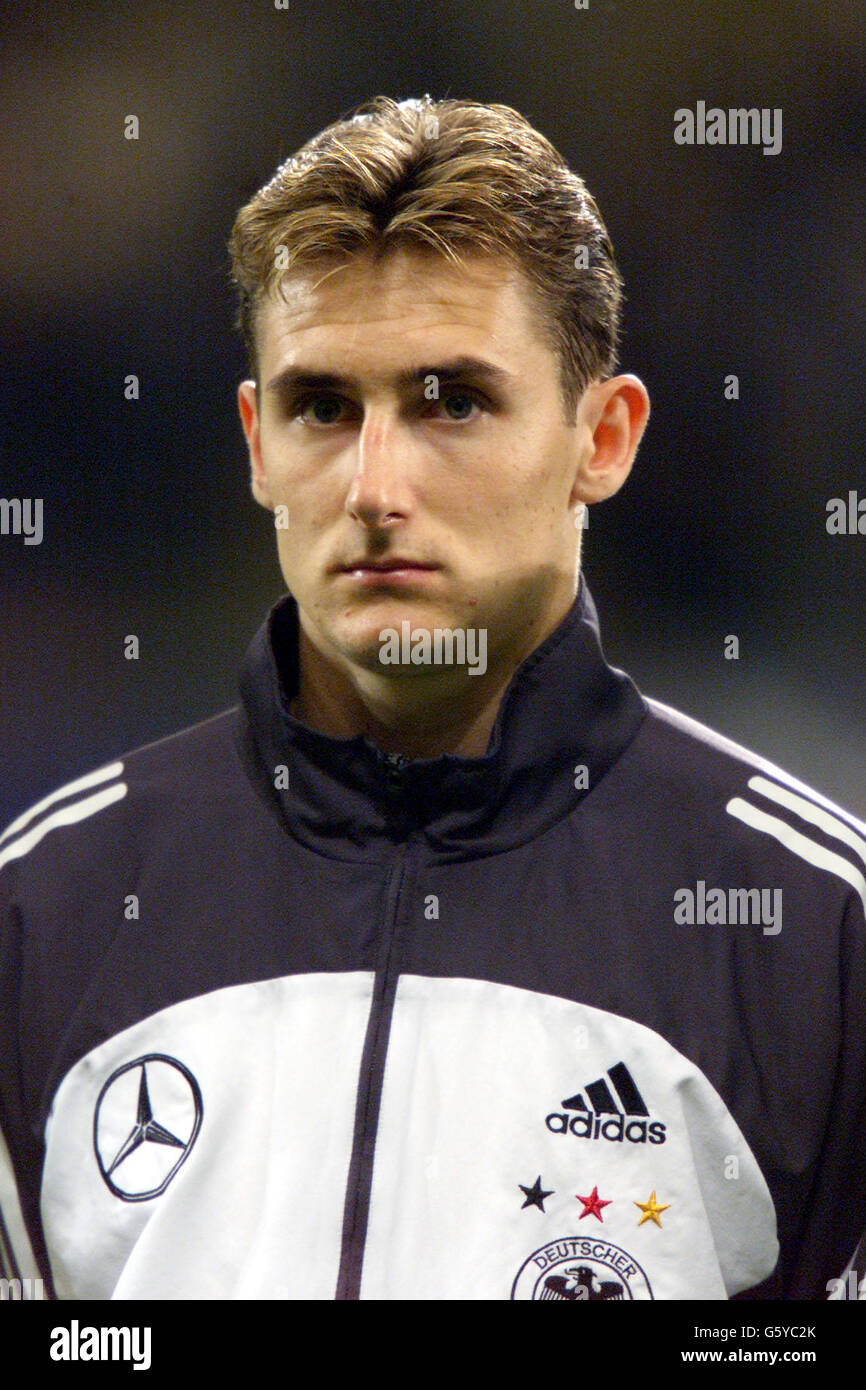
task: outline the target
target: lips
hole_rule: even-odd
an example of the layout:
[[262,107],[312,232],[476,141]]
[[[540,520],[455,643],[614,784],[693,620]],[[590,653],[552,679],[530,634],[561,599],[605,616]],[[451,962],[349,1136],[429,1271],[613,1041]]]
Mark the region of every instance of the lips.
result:
[[396,570],[432,570],[438,568],[438,566],[409,559],[403,559],[398,557],[383,561],[376,561],[362,560],[339,567],[339,571],[349,573],[357,571],[367,571],[381,573],[385,573]]

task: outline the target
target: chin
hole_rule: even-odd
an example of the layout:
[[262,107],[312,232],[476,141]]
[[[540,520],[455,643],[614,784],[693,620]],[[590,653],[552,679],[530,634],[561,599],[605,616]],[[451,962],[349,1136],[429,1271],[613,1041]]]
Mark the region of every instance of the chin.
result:
[[396,667],[385,668],[380,660],[384,632],[389,629],[401,635],[403,622],[409,622],[411,632],[420,629],[432,630],[460,625],[450,615],[437,610],[436,606],[410,600],[387,598],[366,606],[356,608],[347,613],[345,607],[336,617],[325,634],[343,657],[368,670],[380,672],[387,669],[394,673]]

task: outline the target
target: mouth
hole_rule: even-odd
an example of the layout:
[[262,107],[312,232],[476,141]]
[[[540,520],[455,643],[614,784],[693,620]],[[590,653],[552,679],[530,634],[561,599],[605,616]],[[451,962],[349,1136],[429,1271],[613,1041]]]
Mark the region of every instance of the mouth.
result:
[[398,555],[398,559],[386,560],[357,560],[352,564],[342,564],[336,568],[339,574],[381,574],[406,573],[410,571],[439,570],[438,564],[428,564],[420,560],[402,560]]
[[440,566],[399,557],[378,561],[359,560],[348,565],[337,567],[335,572],[346,576],[367,587],[373,586],[405,584],[424,582],[425,576],[431,575],[439,570]]

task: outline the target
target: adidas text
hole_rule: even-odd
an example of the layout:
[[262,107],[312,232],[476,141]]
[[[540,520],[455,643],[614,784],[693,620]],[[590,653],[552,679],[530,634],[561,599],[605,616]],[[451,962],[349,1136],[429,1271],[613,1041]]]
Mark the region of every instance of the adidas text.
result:
[[666,1141],[666,1126],[660,1122],[648,1122],[644,1119],[627,1119],[623,1114],[608,1116],[600,1114],[581,1113],[571,1116],[564,1112],[553,1112],[546,1117],[546,1124],[551,1133],[572,1134],[576,1137],[593,1140],[602,1138],[611,1142],[647,1143],[659,1145]]

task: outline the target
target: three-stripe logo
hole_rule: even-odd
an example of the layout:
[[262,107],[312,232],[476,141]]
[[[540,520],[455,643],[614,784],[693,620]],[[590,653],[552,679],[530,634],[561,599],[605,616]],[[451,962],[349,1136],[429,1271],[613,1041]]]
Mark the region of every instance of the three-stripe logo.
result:
[[8,862],[26,855],[52,830],[80,822],[124,797],[127,792],[127,784],[120,779],[124,766],[123,761],[116,761],[84,776],[56,790],[23,813],[0,834],[0,870]]
[[666,1139],[666,1126],[659,1121],[651,1120],[649,1110],[626,1064],[621,1061],[607,1069],[606,1075],[585,1085],[582,1090],[561,1101],[562,1110],[546,1115],[546,1127],[554,1134],[568,1134],[580,1139],[662,1145]]
[[[778,770],[773,769],[780,782],[761,775],[750,776],[747,786],[756,797],[754,802],[735,796],[726,805],[727,812],[760,833],[771,836],[799,858],[844,880],[856,890],[866,912],[866,879],[859,863],[866,865],[866,827],[824,797]],[[816,829],[809,834],[804,833],[778,814],[780,808]],[[833,848],[821,842],[820,835],[829,839]]]

